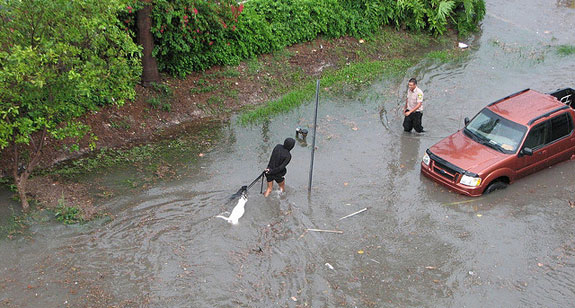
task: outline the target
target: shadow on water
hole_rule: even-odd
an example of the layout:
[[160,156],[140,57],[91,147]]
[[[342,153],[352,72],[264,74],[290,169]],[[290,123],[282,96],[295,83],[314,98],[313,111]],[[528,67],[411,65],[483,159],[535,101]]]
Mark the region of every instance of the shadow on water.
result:
[[[575,85],[574,75],[564,73],[575,68],[575,57],[559,57],[550,47],[573,38],[572,27],[547,20],[575,20],[575,11],[561,1],[556,5],[533,0],[521,4],[505,1],[489,1],[486,6],[497,16],[487,15],[480,34],[469,41],[468,57],[447,63],[425,58],[399,80],[380,80],[363,92],[321,97],[311,198],[307,193],[311,137],[294,148],[286,179],[287,194],[281,196],[275,190],[268,199],[257,193],[257,184],[251,191],[240,224],[233,226],[214,216],[234,207],[228,197],[255,178],[266,166],[272,147],[295,134],[295,127],[311,128],[313,107],[311,103],[255,126],[243,127],[232,122],[212,129],[218,139],[201,157],[193,150],[168,150],[155,154],[158,161],[178,162],[177,177],[148,183],[145,187],[116,194],[104,206],[114,209],[114,220],[94,222],[86,226],[65,226],[46,223],[33,227],[33,236],[0,241],[0,303],[9,307],[74,306],[270,307],[274,306],[347,307],[506,307],[571,306],[575,295],[575,255],[573,193],[574,162],[565,162],[514,183],[508,189],[474,199],[455,194],[419,175],[419,162],[425,150],[439,140],[461,128],[464,116],[472,116],[488,103],[527,86],[543,91]],[[424,134],[403,133],[401,109],[408,78],[416,76],[425,95]],[[129,167],[94,175],[104,181],[139,177]],[[305,231],[309,229],[340,230],[342,234]],[[340,218],[364,208],[369,210],[345,219]],[[544,58],[534,61],[530,54],[533,49]],[[193,139],[175,138],[185,144]]]

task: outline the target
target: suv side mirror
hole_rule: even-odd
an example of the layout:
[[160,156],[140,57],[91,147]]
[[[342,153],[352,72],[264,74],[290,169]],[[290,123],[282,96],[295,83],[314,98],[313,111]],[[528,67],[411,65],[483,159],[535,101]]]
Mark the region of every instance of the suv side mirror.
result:
[[471,120],[467,117],[465,117],[464,120],[464,125],[467,126],[470,121]]
[[523,157],[523,155],[531,156],[533,155],[533,151],[532,149],[528,147],[524,147],[520,152],[520,153]]

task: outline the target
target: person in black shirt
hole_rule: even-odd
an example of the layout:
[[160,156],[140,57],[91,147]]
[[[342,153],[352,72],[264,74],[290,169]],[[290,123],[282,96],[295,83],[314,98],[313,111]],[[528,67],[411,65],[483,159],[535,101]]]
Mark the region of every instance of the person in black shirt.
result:
[[291,159],[290,150],[295,146],[295,140],[292,138],[286,138],[283,145],[277,144],[274,148],[271,155],[270,160],[265,170],[265,174],[267,181],[267,188],[264,194],[265,198],[270,194],[273,188],[273,181],[276,181],[278,184],[281,192],[285,192],[285,179],[284,177],[287,172],[286,166],[288,165]]

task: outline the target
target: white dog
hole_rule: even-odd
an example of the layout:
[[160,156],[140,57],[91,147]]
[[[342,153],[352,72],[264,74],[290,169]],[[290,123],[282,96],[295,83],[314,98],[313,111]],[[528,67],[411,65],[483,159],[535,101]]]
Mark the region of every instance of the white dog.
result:
[[245,192],[242,192],[241,196],[237,204],[233,209],[231,213],[228,217],[225,217],[221,215],[217,215],[216,217],[221,218],[232,224],[238,224],[239,219],[242,217],[245,211],[245,205],[247,201],[248,197],[247,196],[247,191],[243,191]]

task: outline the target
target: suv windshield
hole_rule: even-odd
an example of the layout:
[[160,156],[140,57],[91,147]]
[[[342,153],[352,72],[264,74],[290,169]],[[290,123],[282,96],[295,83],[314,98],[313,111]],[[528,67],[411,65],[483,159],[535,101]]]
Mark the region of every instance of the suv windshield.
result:
[[464,129],[465,134],[477,142],[490,147],[507,154],[515,153],[522,140],[527,128],[524,126],[506,119],[485,108],[477,115],[473,119]]

